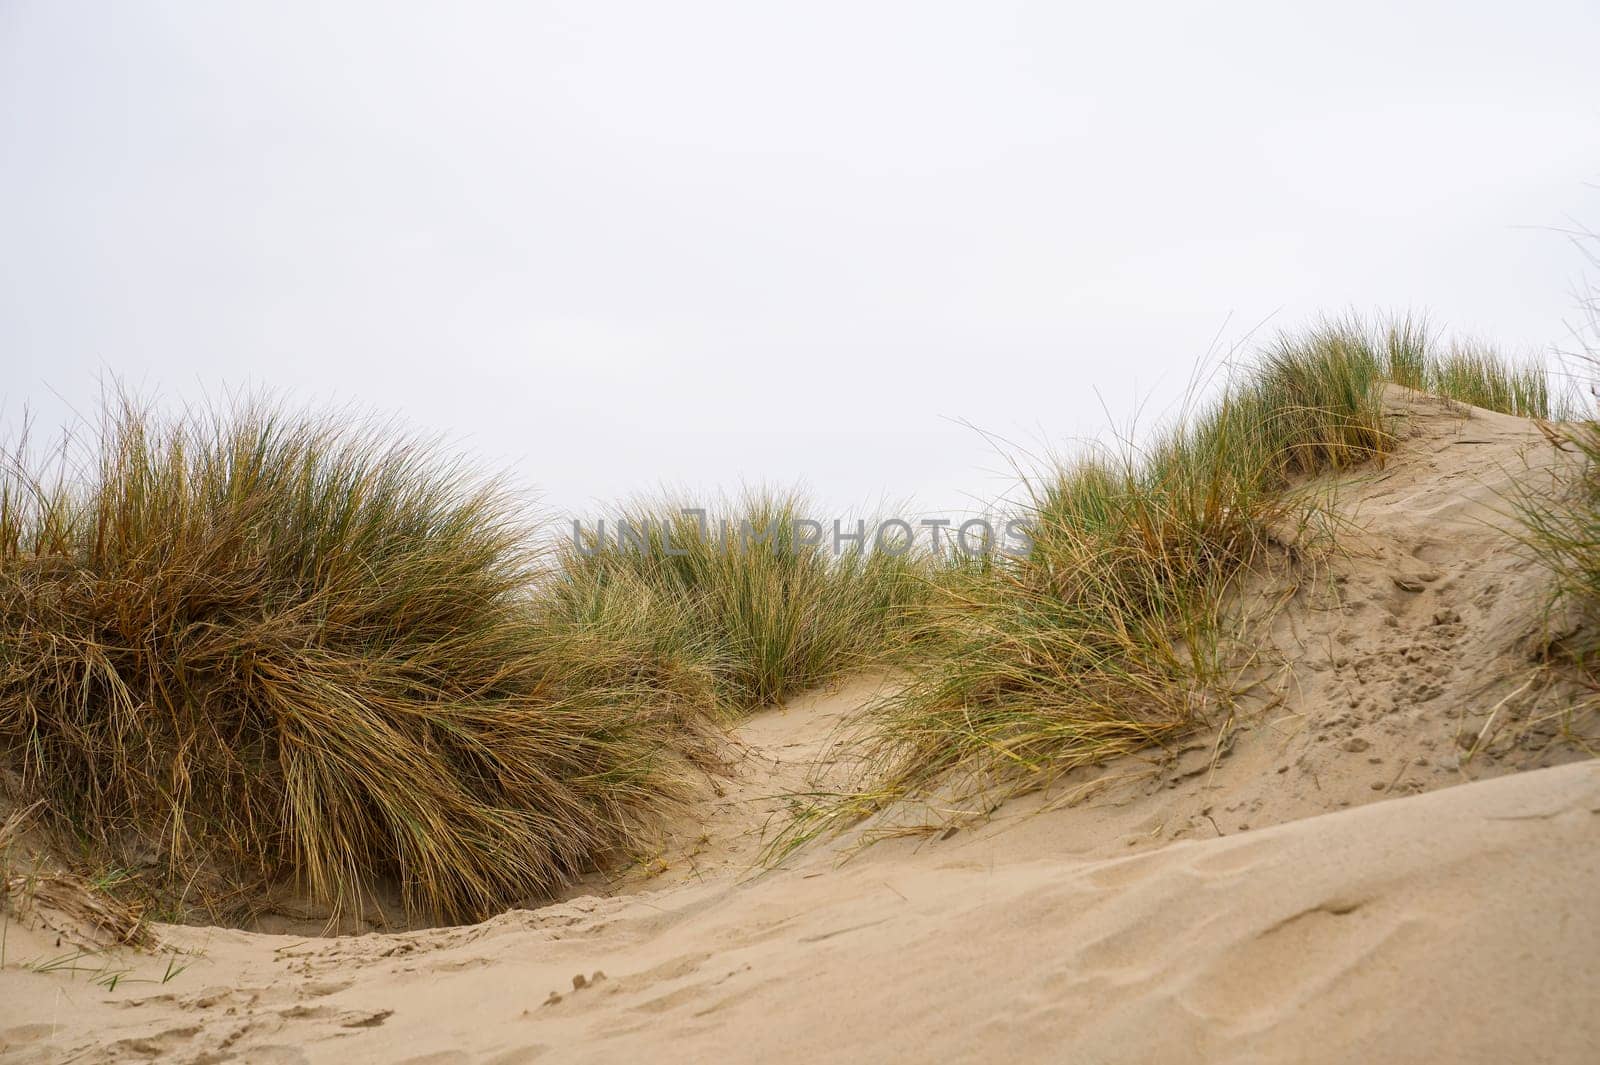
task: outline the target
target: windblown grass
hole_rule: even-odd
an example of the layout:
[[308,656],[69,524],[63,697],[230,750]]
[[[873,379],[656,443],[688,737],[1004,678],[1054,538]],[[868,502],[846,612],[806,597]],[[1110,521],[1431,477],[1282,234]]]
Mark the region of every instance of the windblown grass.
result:
[[924,593],[921,556],[878,549],[870,540],[835,554],[832,529],[806,528],[807,509],[801,496],[754,492],[716,514],[693,514],[669,504],[635,506],[607,530],[590,528],[581,544],[567,541],[548,590],[561,616],[603,631],[640,624],[641,614],[656,619],[640,627],[677,654],[707,664],[716,702],[728,718],[774,702],[879,659],[892,644],[910,603]]
[[1588,420],[1551,430],[1552,443],[1579,456],[1570,477],[1553,486],[1523,486],[1510,500],[1522,524],[1521,541],[1530,552],[1554,577],[1550,607],[1552,619],[1562,619],[1551,634],[1551,649],[1584,670],[1595,687],[1600,688],[1600,422]]
[[1384,385],[1398,383],[1509,413],[1548,416],[1553,404],[1541,369],[1507,363],[1480,349],[1440,349],[1421,322],[1403,317],[1374,328],[1353,319],[1326,322],[1303,335],[1281,336],[1235,374],[1209,406],[1142,448],[1101,449],[1030,484],[1033,548],[1025,557],[952,565],[943,573],[916,629],[925,652],[905,687],[868,710],[853,734],[865,768],[851,791],[814,797],[772,854],[901,799],[933,800],[950,811],[981,809],[998,798],[1047,785],[1068,770],[1171,741],[1232,707],[1239,670],[1249,658],[1233,593],[1268,555],[1293,556],[1286,532],[1310,521],[1318,504],[1297,488],[1315,475],[1384,459],[1395,439],[1385,411]]
[[109,406],[91,449],[37,462],[19,451],[0,480],[0,757],[23,773],[26,788],[100,851],[159,853],[169,882],[181,886],[209,868],[233,886],[292,877],[324,901],[353,908],[376,879],[392,880],[413,912],[448,919],[471,918],[559,886],[610,848],[625,844],[673,795],[673,756],[711,707],[705,678],[695,668],[637,653],[660,639],[648,612],[634,624],[632,641],[586,638],[537,609],[532,533],[510,494],[382,427],[287,415],[266,405],[164,420],[126,402]]

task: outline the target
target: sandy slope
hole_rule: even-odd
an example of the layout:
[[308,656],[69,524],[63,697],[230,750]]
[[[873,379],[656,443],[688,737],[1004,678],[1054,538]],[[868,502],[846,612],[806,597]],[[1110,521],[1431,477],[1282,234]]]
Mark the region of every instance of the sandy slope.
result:
[[[1600,923],[1593,888],[1600,874],[1600,768],[1593,761],[1384,803],[1253,832],[1103,861],[1000,853],[991,845],[933,846],[914,858],[887,847],[836,870],[783,871],[743,888],[726,882],[514,912],[471,928],[318,941],[188,929],[173,938],[207,953],[171,985],[131,985],[107,995],[79,981],[8,971],[0,988],[8,1012],[25,1003],[3,1034],[16,1060],[53,1060],[79,1050],[86,1060],[262,1061],[1009,1060],[1591,1061],[1600,1041]],[[573,991],[576,974],[596,981]]]
[[659,852],[553,906],[509,913],[477,926],[329,940],[188,927],[162,930],[190,967],[163,985],[168,957],[117,959],[134,970],[114,991],[92,982],[103,957],[79,959],[77,972],[38,973],[15,964],[62,954],[48,933],[11,924],[0,979],[0,1060],[346,1061],[911,1060],[1185,1061],[1189,1060],[1600,1061],[1600,766],[1555,739],[1593,724],[1569,719],[1570,693],[1539,681],[1528,656],[1543,635],[1541,575],[1508,550],[1497,500],[1510,479],[1545,478],[1556,455],[1530,423],[1396,394],[1411,438],[1389,465],[1341,483],[1342,552],[1292,596],[1263,643],[1262,682],[1238,717],[1199,735],[1191,746],[1072,777],[1055,793],[1010,803],[986,824],[880,843],[839,864],[852,838],[809,848],[765,876],[748,875],[764,831],[784,809],[776,793],[839,777],[831,729],[890,678],[869,678],[756,715],[739,731],[747,756],[733,779],[707,784],[700,810],[664,835]]

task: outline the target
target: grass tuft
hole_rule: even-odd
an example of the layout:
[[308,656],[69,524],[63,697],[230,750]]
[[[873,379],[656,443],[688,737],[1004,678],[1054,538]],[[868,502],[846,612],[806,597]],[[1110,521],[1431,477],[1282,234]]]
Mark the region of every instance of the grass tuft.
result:
[[233,886],[292,878],[335,907],[356,908],[375,881],[391,881],[413,913],[451,920],[474,917],[559,887],[672,801],[675,752],[709,706],[692,669],[651,671],[631,646],[577,638],[538,609],[532,532],[513,496],[425,446],[381,426],[291,415],[263,403],[164,419],[124,399],[109,404],[90,448],[37,459],[19,447],[0,481],[0,756],[22,772],[25,787],[103,853],[158,853],[167,882],[181,886],[209,868]]
[[677,653],[702,663],[717,706],[729,718],[815,686],[874,661],[893,640],[908,607],[922,592],[920,556],[877,549],[870,536],[877,523],[867,522],[867,540],[834,554],[833,528],[807,527],[806,501],[798,495],[756,492],[724,507],[719,515],[694,512],[666,503],[634,506],[604,530],[589,527],[582,542],[565,544],[549,589],[563,616],[605,630],[643,623],[640,628]]

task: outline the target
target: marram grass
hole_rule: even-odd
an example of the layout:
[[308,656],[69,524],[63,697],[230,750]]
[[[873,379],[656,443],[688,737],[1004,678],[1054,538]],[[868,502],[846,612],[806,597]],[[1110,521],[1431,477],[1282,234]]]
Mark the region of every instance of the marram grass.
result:
[[1555,576],[1549,650],[1566,658],[1586,670],[1592,682],[1600,684],[1600,580],[1600,423],[1590,419],[1552,430],[1552,443],[1576,455],[1575,474],[1553,485],[1532,484],[1520,487],[1512,501],[1521,523],[1521,539],[1525,548]]
[[[864,715],[856,741],[864,769],[853,790],[811,803],[778,849],[890,802],[964,791],[992,798],[1046,784],[1068,769],[1168,742],[1228,707],[1240,652],[1229,594],[1312,508],[1294,489],[1311,475],[1381,459],[1393,443],[1382,391],[1389,381],[1512,413],[1549,418],[1561,412],[1539,368],[1514,366],[1477,347],[1440,348],[1419,322],[1403,319],[1375,329],[1347,319],[1274,342],[1201,412],[1142,448],[1100,451],[1032,482],[1032,550],[1022,559],[933,560],[866,549],[842,554],[791,542],[800,499],[757,492],[696,523],[665,503],[631,510],[643,542],[539,551],[524,509],[501,487],[380,425],[290,415],[265,404],[163,419],[129,403],[111,403],[88,446],[37,461],[19,447],[0,473],[0,759],[103,859],[149,864],[171,896],[203,882],[245,898],[255,885],[292,880],[335,907],[357,907],[375,883],[395,884],[416,915],[463,920],[546,894],[623,847],[676,802],[684,765],[715,752],[718,724],[865,665],[891,659],[908,668],[908,685]],[[743,524],[774,535],[742,543]]]
[[909,606],[924,594],[923,560],[918,553],[896,555],[869,542],[833,548],[830,533],[823,543],[802,543],[797,522],[811,514],[802,495],[755,491],[725,505],[716,513],[694,515],[668,502],[634,505],[603,532],[597,524],[587,529],[580,542],[566,541],[549,590],[568,616],[585,616],[609,602],[624,616],[640,603],[664,612],[656,633],[675,643],[693,643],[711,665],[717,702],[730,717],[777,701],[880,659],[903,624]]
[[1309,523],[1320,503],[1296,488],[1317,474],[1384,459],[1395,439],[1385,412],[1384,386],[1398,384],[1511,414],[1546,418],[1564,413],[1540,365],[1509,362],[1480,347],[1441,347],[1419,320],[1401,317],[1375,327],[1349,317],[1275,339],[1239,370],[1207,407],[1142,448],[1100,449],[1031,483],[1032,551],[1024,558],[949,565],[938,576],[914,626],[919,650],[904,687],[868,708],[851,733],[863,769],[846,792],[812,796],[768,853],[777,857],[822,831],[841,827],[899,800],[918,800],[953,813],[984,810],[1000,798],[1047,785],[1072,769],[1170,742],[1228,712],[1249,653],[1235,591],[1269,554],[1294,555],[1279,533]]
[[345,428],[333,419],[292,417],[268,406],[164,420],[128,403],[111,404],[85,457],[37,462],[15,453],[0,485],[0,746],[28,789],[101,852],[157,854],[167,884],[180,888],[211,870],[230,886],[295,878],[316,898],[351,907],[377,879],[394,883],[413,912],[445,919],[472,918],[557,887],[609,849],[630,843],[642,823],[672,801],[675,757],[712,709],[706,681],[691,662],[646,654],[660,642],[645,613],[615,639],[592,638],[546,618],[535,601],[533,540],[515,498],[381,426]]

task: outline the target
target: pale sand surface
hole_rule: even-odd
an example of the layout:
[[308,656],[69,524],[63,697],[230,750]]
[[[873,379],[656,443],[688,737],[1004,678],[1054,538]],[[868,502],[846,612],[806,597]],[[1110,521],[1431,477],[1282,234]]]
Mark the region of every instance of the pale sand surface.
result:
[[[1511,480],[1546,478],[1557,456],[1530,422],[1395,395],[1411,437],[1388,466],[1341,481],[1342,551],[1289,599],[1262,645],[1261,682],[1233,721],[1215,721],[1186,747],[1072,776],[1051,792],[1011,802],[985,822],[858,847],[862,832],[934,821],[925,811],[895,811],[851,834],[804,849],[764,875],[751,871],[765,832],[782,825],[785,791],[839,783],[834,729],[893,677],[866,677],[755,715],[738,730],[745,756],[731,778],[707,783],[694,811],[664,832],[658,852],[581,884],[572,898],[471,926],[335,938],[185,927],[159,929],[189,968],[161,984],[170,956],[119,956],[133,978],[108,991],[84,973],[36,973],[15,963],[60,955],[53,932],[10,922],[0,983],[0,1060],[9,1061],[1052,1061],[1600,1061],[1600,765],[1559,740],[1562,728],[1592,733],[1592,722],[1567,719],[1571,692],[1534,682],[1529,653],[1543,637],[1544,577],[1507,547],[1500,495]],[[298,929],[292,914],[262,926]]]

